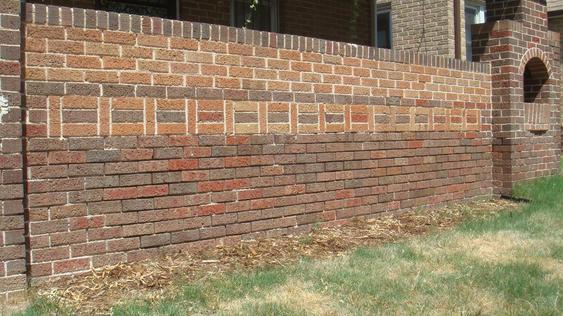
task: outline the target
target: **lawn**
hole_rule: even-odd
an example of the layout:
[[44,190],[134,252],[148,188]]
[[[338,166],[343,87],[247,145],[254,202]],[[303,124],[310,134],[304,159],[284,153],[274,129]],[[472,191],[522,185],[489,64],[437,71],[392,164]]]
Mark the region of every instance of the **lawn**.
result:
[[[183,315],[187,314],[248,315],[410,315],[414,314],[459,315],[561,315],[563,311],[562,295],[563,279],[563,176],[547,178],[521,185],[516,191],[516,196],[532,200],[522,207],[504,212],[492,219],[477,219],[466,221],[454,228],[381,245],[362,247],[340,256],[322,260],[302,259],[295,264],[252,270],[234,271],[182,285],[169,297],[153,303],[137,300],[116,306],[113,310],[114,315]],[[37,299],[22,315],[38,315],[69,312],[53,303]]]

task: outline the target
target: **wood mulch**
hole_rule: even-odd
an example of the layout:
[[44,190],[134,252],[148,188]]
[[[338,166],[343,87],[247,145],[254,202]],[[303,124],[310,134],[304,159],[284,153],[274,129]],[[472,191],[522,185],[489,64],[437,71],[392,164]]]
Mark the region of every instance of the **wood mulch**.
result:
[[520,205],[511,201],[500,199],[470,202],[397,214],[384,215],[368,219],[358,219],[339,226],[327,225],[320,225],[307,234],[301,235],[292,235],[254,240],[246,240],[234,245],[224,245],[202,251],[193,252],[187,251],[140,262],[110,266],[77,276],[58,280],[41,285],[35,289],[35,296],[47,298],[82,314],[110,314],[112,306],[136,298],[154,302],[172,294],[181,284],[200,281],[218,276],[227,271],[250,269],[267,266],[285,266],[296,262],[304,257],[322,259],[341,255],[358,247],[381,244],[423,234],[435,230],[447,229],[469,219],[493,217],[503,211],[516,209]]

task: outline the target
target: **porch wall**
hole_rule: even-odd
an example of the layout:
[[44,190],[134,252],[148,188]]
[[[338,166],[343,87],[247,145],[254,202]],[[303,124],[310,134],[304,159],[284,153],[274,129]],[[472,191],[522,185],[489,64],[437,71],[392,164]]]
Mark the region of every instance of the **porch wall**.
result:
[[316,222],[339,222],[347,219],[492,194],[491,125],[491,83],[488,65],[307,38],[203,24],[28,4],[25,28],[25,77],[30,258],[30,273],[33,281],[50,276],[74,273],[113,263],[145,259],[162,252],[234,242],[247,238],[306,231]]
[[[347,0],[284,0],[279,2],[279,32],[283,33],[314,37],[330,40],[348,42],[365,45],[372,45],[372,17],[371,0],[359,0],[356,15],[353,12],[353,1]],[[181,20],[203,23],[224,25],[229,26],[231,22],[231,0],[180,0],[180,9],[179,14]],[[31,0],[30,3],[35,3],[91,9],[95,8],[95,0]]]
[[[372,0],[284,0],[279,2],[279,32],[284,33],[359,44],[364,45],[373,45],[374,31],[372,12]],[[452,0],[377,0],[378,5],[387,5],[391,8],[392,20],[392,35],[393,49],[400,50],[408,50],[419,53],[454,57],[454,17]],[[180,0],[180,19],[193,22],[225,25],[230,26],[231,0]],[[28,0],[28,2],[91,9],[95,7],[95,0]],[[462,55],[465,59],[465,30],[462,26],[461,33]],[[461,25],[464,25],[464,13],[461,12]],[[460,7],[463,12],[464,0],[460,0]],[[357,2],[357,9],[354,9],[354,2]]]

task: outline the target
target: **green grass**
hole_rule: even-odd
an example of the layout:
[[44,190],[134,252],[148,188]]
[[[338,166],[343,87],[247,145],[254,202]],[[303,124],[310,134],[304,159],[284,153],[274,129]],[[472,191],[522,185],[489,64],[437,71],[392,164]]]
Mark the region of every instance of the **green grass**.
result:
[[[209,280],[184,285],[175,295],[156,303],[134,301],[114,307],[114,315],[173,315],[196,314],[241,315],[402,315],[422,314],[443,315],[561,315],[563,311],[562,299],[563,277],[563,176],[546,178],[520,185],[515,191],[517,196],[533,200],[521,209],[508,211],[491,220],[475,220],[464,223],[454,229],[375,247],[357,249],[345,256],[326,260],[304,260],[293,266],[264,269],[248,272],[235,272]],[[41,300],[31,305],[23,315],[65,314],[64,310],[54,304]]]

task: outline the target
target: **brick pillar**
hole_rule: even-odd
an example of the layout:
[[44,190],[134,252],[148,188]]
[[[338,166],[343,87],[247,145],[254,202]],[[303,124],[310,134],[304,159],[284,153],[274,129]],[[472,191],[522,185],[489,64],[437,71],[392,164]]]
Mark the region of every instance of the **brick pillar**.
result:
[[[407,50],[427,54],[454,57],[455,44],[454,23],[454,8],[452,0],[428,0],[424,1],[416,0],[393,0],[391,2],[393,49],[400,50]],[[463,8],[465,2],[460,0],[460,6]]]
[[21,24],[19,0],[1,0],[0,5],[0,300],[11,299],[20,296],[26,287],[26,275],[24,229],[24,213],[23,200],[24,194],[22,136],[22,115],[20,87],[20,55],[20,32]]
[[486,11],[487,21],[514,20],[524,22],[529,27],[531,27],[529,23],[534,24],[535,30],[546,31],[548,23],[547,14],[547,6],[545,0],[488,0],[486,3]]
[[558,34],[547,31],[547,8],[544,1],[538,0],[487,0],[487,23],[473,27],[474,54],[478,61],[491,63],[492,82],[493,126],[493,176],[497,194],[510,195],[516,182],[558,173],[560,151],[559,144],[560,138],[559,93],[559,51]]

